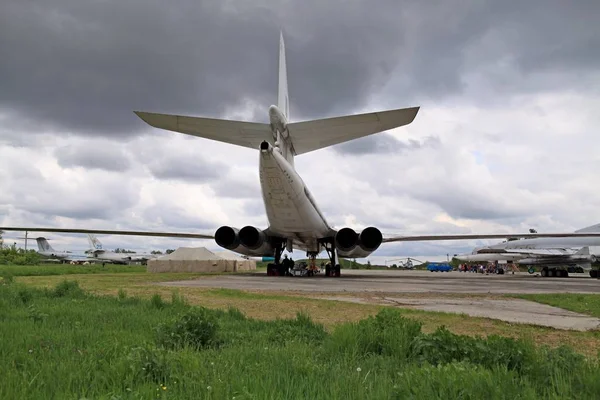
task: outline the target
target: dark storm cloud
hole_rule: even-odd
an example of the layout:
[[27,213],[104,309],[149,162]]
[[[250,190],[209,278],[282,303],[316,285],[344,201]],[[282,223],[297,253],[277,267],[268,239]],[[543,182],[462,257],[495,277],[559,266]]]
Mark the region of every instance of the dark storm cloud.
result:
[[[272,4],[178,1],[174,3],[131,1],[80,2],[72,0],[40,1],[7,0],[2,3],[0,15],[0,54],[6,55],[0,65],[0,108],[20,116],[41,121],[46,125],[69,131],[124,135],[147,127],[131,111],[138,110],[212,116],[216,117],[250,97],[266,108],[276,98],[277,44],[279,27],[284,26],[286,36],[292,118],[311,118],[351,111],[365,105],[371,93],[390,82],[394,98],[384,99],[391,107],[413,105],[424,97],[439,99],[464,90],[464,73],[505,60],[531,79],[537,71],[570,71],[574,80],[597,65],[599,53],[598,19],[600,3],[593,1],[571,3],[554,1],[466,3],[398,1],[378,2],[376,8],[371,2],[301,1]],[[488,77],[499,82],[511,82],[506,75]],[[553,78],[548,81],[555,85],[566,84]]]
[[131,163],[128,154],[122,149],[113,145],[105,145],[92,146],[89,144],[85,144],[78,146],[70,145],[56,148],[54,154],[59,165],[64,168],[82,167],[84,168],[118,172],[125,172],[130,169]]
[[184,181],[198,183],[213,181],[226,174],[228,170],[227,165],[219,162],[209,162],[201,159],[201,157],[188,154],[170,154],[164,157],[153,160],[149,163],[149,169],[153,176],[159,179],[164,179]]
[[399,154],[407,151],[420,149],[425,146],[435,146],[439,144],[439,138],[435,137],[428,137],[421,141],[410,139],[407,141],[401,141],[388,134],[384,133],[382,134],[372,135],[331,147],[334,151],[340,154],[359,155],[376,154],[374,153],[385,154]]

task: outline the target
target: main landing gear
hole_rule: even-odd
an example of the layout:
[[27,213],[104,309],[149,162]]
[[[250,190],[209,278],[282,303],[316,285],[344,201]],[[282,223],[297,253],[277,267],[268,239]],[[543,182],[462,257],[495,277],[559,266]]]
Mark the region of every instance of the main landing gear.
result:
[[567,270],[563,269],[553,268],[543,267],[541,271],[540,270],[540,275],[543,277],[558,277],[565,278],[569,276],[569,274]]
[[267,276],[285,276],[290,274],[289,271],[290,267],[288,258],[282,264],[281,259],[282,252],[285,248],[285,242],[281,242],[283,243],[278,243],[275,247],[274,263],[269,263],[267,266]]
[[[290,271],[293,267],[293,261],[286,258],[282,262],[281,258],[282,254],[285,249],[285,242],[275,245],[274,263],[269,263],[267,266],[267,276],[292,276]],[[327,252],[330,261],[325,268],[325,277],[341,277],[341,268],[339,264],[336,264],[336,252],[333,243],[323,243],[324,247]],[[310,252],[308,253],[309,261],[309,271],[313,273],[306,274],[309,276],[313,276],[316,269],[315,259],[316,260],[317,253]]]
[[330,261],[326,266],[325,271],[325,277],[341,277],[341,268],[339,264],[336,264],[336,255],[335,248],[333,243],[324,243],[325,249],[329,257]]

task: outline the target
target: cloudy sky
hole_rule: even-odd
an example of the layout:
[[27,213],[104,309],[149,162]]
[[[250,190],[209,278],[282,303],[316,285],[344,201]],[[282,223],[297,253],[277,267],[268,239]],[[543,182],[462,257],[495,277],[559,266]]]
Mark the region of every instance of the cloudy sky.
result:
[[[298,157],[295,164],[331,223],[337,227],[374,225],[389,234],[517,232],[533,227],[544,232],[570,231],[600,222],[600,141],[597,131],[600,121],[600,3],[596,1],[377,1],[270,1],[147,1],[3,0],[0,9],[0,225],[213,232],[220,225],[267,227],[267,222],[260,194],[257,151],[151,128],[133,114],[133,110],[268,122],[267,106],[276,102],[279,29],[283,29],[286,43],[292,121],[420,105],[421,109],[412,125]],[[481,242],[439,242],[384,245],[375,255],[385,258],[465,252]],[[212,242],[100,236],[106,246],[150,250],[187,245],[217,248]],[[87,241],[80,235],[48,235],[56,249],[86,249]]]

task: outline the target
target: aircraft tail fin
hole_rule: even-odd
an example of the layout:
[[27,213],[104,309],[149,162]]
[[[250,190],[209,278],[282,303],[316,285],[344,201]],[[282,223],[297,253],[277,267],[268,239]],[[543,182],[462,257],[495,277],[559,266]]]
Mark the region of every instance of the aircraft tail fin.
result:
[[[406,125],[411,124],[418,112],[420,107],[406,108],[298,122],[290,122],[289,98],[287,72],[285,45],[282,32],[280,32],[278,82],[278,108],[285,116],[288,122],[287,129],[291,139],[291,145],[294,155],[298,155]],[[255,149],[259,149],[263,141],[272,142],[273,136],[270,124],[186,116],[170,114],[163,114],[134,111],[136,115],[148,124],[154,127]]]
[[600,223],[580,229],[575,231],[575,233],[599,233],[600,231]]
[[38,250],[41,252],[46,251],[54,251],[54,250],[50,244],[48,242],[46,238],[42,237],[37,237],[36,240],[38,246]]
[[574,254],[576,255],[590,255],[590,251],[589,247],[585,246],[587,247],[583,247]]
[[101,243],[96,237],[96,236],[92,234],[88,234],[88,241],[92,250],[103,250],[103,247]]
[[278,107],[284,114],[289,122],[290,117],[289,112],[289,96],[288,92],[287,69],[286,62],[285,45],[283,37],[283,33],[280,31],[279,58],[279,72],[278,95]]

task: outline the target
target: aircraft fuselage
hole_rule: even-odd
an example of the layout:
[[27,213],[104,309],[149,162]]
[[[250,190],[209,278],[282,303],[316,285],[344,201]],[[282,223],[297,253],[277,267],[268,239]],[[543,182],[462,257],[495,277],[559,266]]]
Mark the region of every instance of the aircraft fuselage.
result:
[[[306,246],[304,250],[317,252],[321,250],[317,240],[332,235],[332,230],[318,207],[314,198],[293,166],[293,156],[291,148],[283,133],[277,130],[275,134],[277,134],[276,147],[267,142],[262,142],[259,154],[259,172],[262,195],[269,224],[269,233],[275,235],[295,240]],[[270,121],[278,123],[277,116],[284,117],[275,106],[271,106],[269,112],[271,116],[276,116]],[[287,160],[282,153],[287,153]],[[278,124],[280,129],[285,125]],[[278,122],[285,122],[284,118]]]

